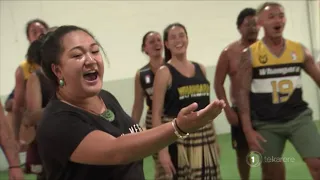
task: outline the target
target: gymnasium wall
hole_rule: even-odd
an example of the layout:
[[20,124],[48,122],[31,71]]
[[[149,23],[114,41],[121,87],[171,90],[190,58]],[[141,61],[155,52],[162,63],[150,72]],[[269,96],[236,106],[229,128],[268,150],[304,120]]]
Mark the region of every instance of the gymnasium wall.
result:
[[[146,31],[153,30],[162,32],[166,25],[173,22],[182,22],[187,28],[190,40],[188,50],[189,59],[202,63],[207,67],[208,79],[212,82],[217,60],[222,49],[231,42],[239,38],[235,23],[239,11],[246,7],[258,7],[263,1],[176,1],[169,0],[165,1],[65,1],[1,1],[0,22],[1,34],[0,43],[0,97],[8,96],[14,85],[14,71],[24,57],[28,44],[24,30],[26,22],[31,19],[39,17],[47,22],[52,26],[67,24],[75,24],[86,28],[94,34],[105,49],[110,66],[105,63],[104,88],[114,93],[121,103],[126,111],[130,114],[133,101],[134,85],[133,78],[137,69],[147,63],[147,57],[140,50],[142,37]],[[302,42],[308,48],[313,52],[318,57],[320,44],[319,35],[320,30],[319,25],[320,20],[319,1],[280,1],[286,9],[287,23],[284,34],[286,38]],[[310,78],[304,75],[304,96],[314,110],[314,119],[319,119],[319,108],[317,88]],[[223,114],[217,121],[218,132],[228,132],[229,128]],[[230,87],[227,80],[226,88]],[[260,37],[264,34],[261,29]],[[212,93],[212,100],[216,95]]]
[[[25,25],[28,20],[35,18],[40,18],[48,22],[50,26],[57,26],[67,24],[72,24],[84,27],[93,32],[106,51],[111,66],[105,65],[104,88],[112,92],[119,100],[126,112],[130,114],[133,102],[134,76],[137,69],[147,63],[147,57],[140,52],[141,40],[144,33],[150,30],[162,31],[168,23],[180,22],[187,27],[189,37],[188,58],[206,65],[209,80],[212,82],[218,57],[222,49],[231,42],[239,38],[235,23],[239,11],[246,7],[257,7],[263,1],[174,1],[170,0],[162,1],[74,1],[14,1],[0,1],[0,96],[2,103],[14,86],[14,71],[24,58],[28,45],[25,33]],[[320,57],[320,34],[320,21],[319,0],[309,1],[280,1],[286,9],[287,23],[284,34],[286,38],[302,42],[305,46],[311,50],[316,57]],[[319,93],[314,83],[304,73],[303,78],[304,96],[314,111],[314,118],[319,120]],[[215,122],[218,133],[229,133],[229,126],[223,113]],[[7,166],[2,153],[0,153],[0,170]],[[227,79],[225,87],[228,93],[229,82]],[[216,95],[212,93],[212,100]]]

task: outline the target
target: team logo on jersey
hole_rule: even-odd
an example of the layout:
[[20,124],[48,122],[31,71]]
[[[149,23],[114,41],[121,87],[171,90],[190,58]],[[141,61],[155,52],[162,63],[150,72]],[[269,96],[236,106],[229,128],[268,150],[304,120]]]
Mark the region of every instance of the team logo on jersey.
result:
[[262,55],[260,56],[259,57],[259,62],[262,64],[266,64],[268,60],[267,55]]
[[151,83],[150,75],[146,75],[145,78],[145,83],[147,84]]
[[292,60],[297,60],[297,56],[295,52],[292,52],[291,54]]

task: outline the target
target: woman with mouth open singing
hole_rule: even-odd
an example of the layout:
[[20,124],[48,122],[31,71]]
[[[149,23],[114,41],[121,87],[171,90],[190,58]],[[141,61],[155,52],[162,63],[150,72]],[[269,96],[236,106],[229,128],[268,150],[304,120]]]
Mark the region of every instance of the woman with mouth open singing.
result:
[[182,131],[189,133],[196,131],[212,121],[220,114],[225,105],[224,101],[216,100],[196,112],[198,104],[192,103],[186,107],[181,109],[175,120],[152,129],[145,131],[127,115],[115,97],[110,93],[102,89],[104,67],[100,44],[96,40],[93,35],[86,30],[76,26],[60,26],[46,40],[42,46],[41,56],[42,60],[42,69],[46,75],[56,87],[56,92],[43,113],[36,135],[39,151],[48,180],[62,179],[75,180],[89,179],[96,180],[104,179],[113,180],[144,180],[142,159],[156,152],[188,134],[183,134]]

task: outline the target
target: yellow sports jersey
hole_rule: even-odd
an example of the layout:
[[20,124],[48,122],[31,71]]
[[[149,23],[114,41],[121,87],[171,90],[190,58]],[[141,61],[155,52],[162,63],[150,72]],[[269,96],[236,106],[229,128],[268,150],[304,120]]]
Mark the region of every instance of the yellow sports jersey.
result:
[[32,73],[39,68],[39,66],[35,64],[31,64],[26,60],[25,60],[20,64],[20,68],[21,67],[23,71],[24,79],[27,80]]
[[253,71],[252,72],[252,78],[250,98],[250,105],[253,117],[259,120],[276,121],[285,121],[293,119],[301,112],[307,108],[308,104],[302,100],[302,93],[301,70],[303,66],[305,58],[303,46],[299,43],[288,40],[285,40],[285,46],[284,50],[280,56],[277,56],[270,52],[267,46],[260,40],[250,46],[249,50],[251,54],[251,59]]

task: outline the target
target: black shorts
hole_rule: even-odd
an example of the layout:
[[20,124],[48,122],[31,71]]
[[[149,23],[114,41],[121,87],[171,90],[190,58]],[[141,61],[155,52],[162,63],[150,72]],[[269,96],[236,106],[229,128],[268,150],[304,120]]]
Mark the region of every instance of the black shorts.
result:
[[[238,126],[231,126],[231,130],[232,146],[235,150],[247,150],[248,148],[248,144],[244,133],[242,127],[240,117],[238,116],[239,118],[239,122]],[[232,108],[238,115],[238,109],[236,107],[232,107]]]

